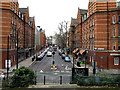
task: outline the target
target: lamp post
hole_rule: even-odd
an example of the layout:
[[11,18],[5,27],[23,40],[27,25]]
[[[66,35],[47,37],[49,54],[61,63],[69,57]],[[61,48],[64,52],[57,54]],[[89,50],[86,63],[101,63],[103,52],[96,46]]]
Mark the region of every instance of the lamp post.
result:
[[18,29],[17,32],[17,44],[16,42],[17,50],[17,60],[16,65],[16,69],[18,69]]
[[107,69],[109,69],[109,15],[108,4],[108,0],[107,1]]
[[7,49],[7,79],[8,81],[9,71],[9,36],[13,35],[12,34],[11,32],[8,36]]

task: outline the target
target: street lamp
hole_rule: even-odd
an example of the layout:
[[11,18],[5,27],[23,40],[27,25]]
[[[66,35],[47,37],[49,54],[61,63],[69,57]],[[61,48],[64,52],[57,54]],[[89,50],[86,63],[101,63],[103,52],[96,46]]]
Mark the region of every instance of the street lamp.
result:
[[7,79],[8,81],[9,69],[9,36],[13,35],[12,34],[11,32],[8,36],[8,40],[7,47]]
[[16,65],[16,69],[18,69],[18,29],[17,32],[17,44],[16,42],[17,50],[17,60]]

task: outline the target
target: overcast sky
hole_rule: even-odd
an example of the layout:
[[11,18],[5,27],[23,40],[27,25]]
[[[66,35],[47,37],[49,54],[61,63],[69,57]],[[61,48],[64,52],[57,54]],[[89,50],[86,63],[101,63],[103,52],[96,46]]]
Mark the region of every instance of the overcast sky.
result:
[[70,25],[71,17],[76,18],[77,18],[77,15],[78,7],[81,9],[86,9],[88,8],[88,4],[89,0],[18,0],[19,4],[19,7],[22,8],[27,8],[25,7],[29,6],[29,12],[30,16],[35,16],[35,25],[37,26],[41,26],[42,29],[44,29],[47,36],[53,35],[54,33],[58,31],[58,27],[59,23],[65,20],[65,21],[69,21],[69,23]]

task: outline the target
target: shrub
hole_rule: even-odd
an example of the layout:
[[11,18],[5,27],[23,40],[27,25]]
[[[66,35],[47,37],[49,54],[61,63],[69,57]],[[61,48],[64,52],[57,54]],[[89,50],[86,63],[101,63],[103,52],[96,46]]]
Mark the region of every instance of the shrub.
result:
[[13,87],[28,87],[29,85],[34,83],[35,75],[33,71],[33,70],[30,69],[26,67],[23,66],[21,67],[20,68],[15,70],[15,74],[14,75],[11,79],[10,86]]

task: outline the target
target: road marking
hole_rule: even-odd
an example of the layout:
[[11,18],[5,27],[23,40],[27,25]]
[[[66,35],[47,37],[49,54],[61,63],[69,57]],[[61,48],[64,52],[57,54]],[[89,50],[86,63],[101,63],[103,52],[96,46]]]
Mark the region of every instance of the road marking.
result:
[[54,71],[57,72],[61,72],[59,71]]
[[69,72],[71,71],[67,71],[65,72]]
[[43,70],[39,71],[42,72],[43,72]]

